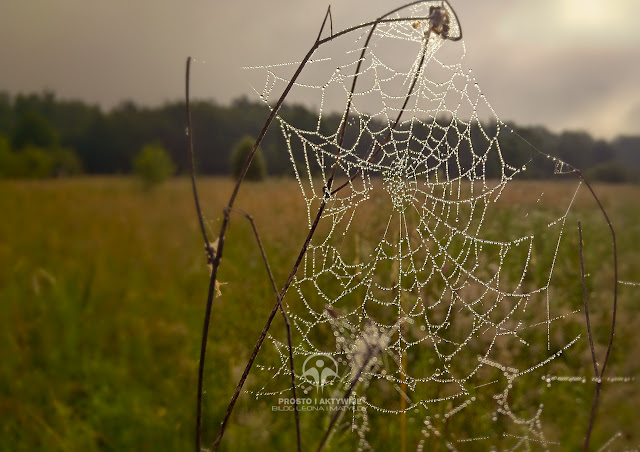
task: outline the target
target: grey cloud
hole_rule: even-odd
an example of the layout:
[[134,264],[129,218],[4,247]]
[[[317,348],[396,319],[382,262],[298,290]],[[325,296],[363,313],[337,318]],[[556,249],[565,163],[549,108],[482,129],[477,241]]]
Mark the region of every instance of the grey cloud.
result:
[[637,133],[638,127],[640,123],[640,100],[630,109],[626,116],[626,120],[625,120],[623,132],[630,134]]
[[[232,2],[193,1],[160,3],[152,1],[87,3],[80,0],[64,0],[46,5],[35,16],[30,2],[4,0],[0,9],[0,56],[3,66],[0,87],[13,93],[39,91],[46,87],[66,98],[80,98],[110,107],[125,99],[152,105],[182,98],[184,62],[188,54],[208,63],[193,66],[195,96],[226,102],[243,94],[253,96],[244,66],[300,60],[312,44],[328,3],[306,0],[239,0]],[[507,20],[527,21],[527,15],[512,15],[513,0],[450,0],[462,23],[467,50],[466,67],[471,67],[487,98],[502,118],[522,123],[537,123],[556,129],[568,125],[587,129],[603,103],[612,111],[611,99],[639,97],[635,81],[640,79],[640,51],[631,43],[618,43],[607,48],[563,42],[561,35],[556,43],[539,42],[523,35],[533,27],[523,23],[510,24],[511,36],[505,37],[500,24]],[[383,0],[336,0],[331,2],[335,30],[374,18],[402,3]],[[600,133],[611,136],[618,131],[612,129]],[[631,126],[633,131],[640,134],[640,125]],[[524,28],[522,37],[517,35],[519,28]]]
[[[507,48],[492,55],[487,55],[483,65],[479,67],[476,74],[488,97],[493,100],[494,107],[512,119],[521,119],[538,123],[558,122],[562,123],[568,117],[588,109],[597,109],[607,98],[621,91],[638,92],[634,76],[639,70],[629,71],[629,66],[637,63],[629,61],[628,55],[620,53],[594,53],[583,51],[571,51],[554,53],[530,53]],[[510,50],[512,56],[506,56]]]

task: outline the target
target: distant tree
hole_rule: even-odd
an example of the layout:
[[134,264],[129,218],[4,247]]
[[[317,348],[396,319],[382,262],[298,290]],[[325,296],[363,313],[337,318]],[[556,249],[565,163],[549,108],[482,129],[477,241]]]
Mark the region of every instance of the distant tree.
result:
[[57,146],[59,142],[59,137],[57,132],[45,117],[33,111],[29,111],[22,115],[15,127],[13,131],[11,143],[14,150],[19,150],[29,146],[44,148]]
[[612,161],[615,157],[615,152],[613,148],[606,142],[601,140],[595,142],[592,150],[593,156],[593,164],[598,165],[603,163]]
[[0,92],[0,134],[9,135],[11,130],[12,114],[12,109],[11,98],[7,92]]
[[614,159],[621,165],[628,168],[633,168],[637,171],[640,171],[640,136],[622,136],[615,139],[611,144],[614,150]]
[[[175,125],[183,123],[184,105],[180,102],[169,103],[159,107],[144,107],[131,102],[124,102],[107,112],[81,101],[60,100],[51,92],[8,95],[0,90],[0,133],[9,139],[9,150],[3,150],[1,174],[18,174],[18,169],[9,169],[9,161],[23,163],[21,149],[31,146],[47,152],[54,159],[53,175],[72,174],[79,170],[68,153],[59,153],[60,148],[73,150],[80,159],[82,170],[92,174],[131,173],[132,163],[146,143],[160,141],[180,170],[186,169],[184,129]],[[444,141],[427,160],[428,169],[437,166],[450,177],[468,173],[497,179],[513,170],[508,167],[520,168],[526,164],[526,170],[519,176],[529,178],[547,178],[552,176],[554,162],[535,150],[557,157],[585,171],[607,162],[615,162],[634,178],[634,168],[640,168],[640,137],[620,137],[612,141],[597,141],[584,132],[553,133],[542,127],[520,127],[509,124],[518,134],[500,133],[499,145],[486,146],[483,130],[491,135],[495,133],[496,123],[473,125],[466,130],[463,124],[458,124],[459,134],[452,128],[448,128],[452,118],[437,118],[437,124],[445,128],[413,128],[410,150],[420,151],[420,142],[443,138],[445,129],[457,153],[451,154]],[[228,174],[234,163],[231,154],[244,136],[257,136],[270,110],[265,104],[245,97],[224,105],[211,101],[194,101],[191,105],[198,170],[204,174]],[[294,175],[291,159],[296,162],[297,170],[307,169],[305,148],[297,136],[291,136],[289,146],[279,127],[270,127],[261,144],[263,162],[270,175]],[[305,130],[314,130],[319,126],[319,134],[304,137],[320,145],[323,136],[330,136],[340,129],[342,114],[325,114],[319,124],[315,110],[300,105],[284,104],[278,115],[293,126]],[[378,133],[384,134],[388,124],[378,118],[362,115],[350,117],[342,145],[359,158],[367,158]],[[314,176],[320,173],[321,166],[313,160],[308,168]],[[372,134],[360,132],[363,123]],[[259,152],[254,165],[261,165]],[[245,159],[239,158],[236,164],[241,167]]]
[[94,120],[87,128],[79,139],[77,145],[77,150],[86,171],[90,173],[99,174],[126,172],[130,167],[133,155],[128,156],[122,155],[121,147],[118,144],[119,130],[113,126],[107,117],[101,115],[94,118]]
[[608,161],[595,166],[586,172],[586,177],[593,180],[610,183],[621,183],[637,181],[637,174],[633,174],[631,170],[625,168],[617,163],[612,161]]
[[[230,162],[233,178],[238,179],[245,162],[255,143],[255,140],[249,136],[245,136],[235,146],[231,154],[231,160]],[[251,181],[256,181],[263,180],[266,176],[267,173],[266,166],[262,150],[258,148],[250,165],[247,171],[245,178]]]
[[585,132],[575,132],[570,131],[562,133],[559,137],[556,149],[551,154],[570,164],[578,168],[588,168],[593,166],[593,153],[594,141],[592,137]]
[[135,173],[143,182],[145,188],[149,189],[165,181],[175,173],[175,167],[167,151],[162,146],[157,143],[152,143],[144,146],[133,162],[133,168]]

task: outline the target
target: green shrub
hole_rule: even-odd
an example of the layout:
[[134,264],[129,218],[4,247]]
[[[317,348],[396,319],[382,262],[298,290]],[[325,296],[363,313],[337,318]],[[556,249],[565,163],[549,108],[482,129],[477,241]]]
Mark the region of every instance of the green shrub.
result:
[[133,169],[135,174],[140,178],[147,189],[159,184],[165,181],[175,173],[175,167],[168,152],[159,144],[155,143],[145,145],[133,162]]
[[83,171],[82,163],[77,155],[72,149],[66,148],[55,148],[50,151],[53,161],[52,175],[56,177],[61,177],[77,175],[82,173]]
[[[232,174],[235,179],[238,179],[245,162],[255,143],[255,140],[249,136],[244,136],[236,145],[231,153],[230,162]],[[266,164],[261,148],[258,148],[248,169],[246,174],[245,179],[251,181],[257,181],[265,179],[267,173]]]
[[78,174],[82,172],[82,166],[78,157],[72,149],[56,147],[50,148],[45,148],[33,145],[29,145],[17,152],[12,152],[7,138],[0,136],[0,178],[41,178],[66,176]]
[[13,168],[14,173],[12,177],[25,178],[47,178],[53,176],[54,160],[52,155],[45,149],[31,145],[14,154],[15,162]]

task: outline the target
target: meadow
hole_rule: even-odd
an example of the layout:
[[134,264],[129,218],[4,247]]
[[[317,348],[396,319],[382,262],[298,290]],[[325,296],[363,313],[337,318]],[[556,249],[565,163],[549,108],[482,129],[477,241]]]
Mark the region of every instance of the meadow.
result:
[[[209,274],[188,180],[180,177],[149,191],[142,190],[137,181],[124,177],[34,181],[0,181],[0,449],[16,451],[135,450],[192,450],[199,346]],[[273,302],[273,294],[248,222],[241,215],[233,215],[219,276],[221,295],[214,300],[205,385],[204,438],[210,442]],[[306,209],[295,180],[273,179],[243,186],[236,206],[254,217],[278,284],[282,284],[301,246],[307,227]],[[583,189],[573,208],[583,223],[590,303],[598,353],[604,350],[611,310],[610,236],[597,208]],[[257,445],[265,450],[293,450],[295,438],[291,414],[271,412],[272,401],[242,395],[223,444],[223,450],[251,450]],[[640,187],[627,185],[596,185],[596,189],[614,224],[618,241],[621,281],[639,282]],[[605,384],[593,444],[600,445],[618,434],[611,446],[614,450],[640,445],[639,381]],[[545,397],[562,402],[550,410],[551,436],[562,440],[553,450],[575,450],[586,427],[593,384],[554,386]],[[640,287],[620,284],[618,322],[609,376],[635,377],[639,369],[637,324],[640,319]],[[501,217],[487,219],[498,235],[507,228],[519,228],[515,211],[552,211],[559,206],[557,192],[567,193],[565,182],[513,182],[513,190],[500,206]],[[233,183],[224,178],[200,178],[199,183],[202,207],[213,239]],[[581,306],[582,293],[576,268],[578,247],[566,248],[555,267],[558,285],[566,288],[567,311]],[[589,375],[590,358],[585,348],[562,363],[567,374]],[[376,420],[372,420],[371,444],[385,451],[393,443],[394,425],[380,427]],[[316,421],[303,417],[303,439],[314,446],[323,432]],[[574,216],[566,225],[567,243],[577,243]],[[337,440],[329,450],[353,450],[353,443]],[[248,381],[249,389],[261,386],[256,372]]]

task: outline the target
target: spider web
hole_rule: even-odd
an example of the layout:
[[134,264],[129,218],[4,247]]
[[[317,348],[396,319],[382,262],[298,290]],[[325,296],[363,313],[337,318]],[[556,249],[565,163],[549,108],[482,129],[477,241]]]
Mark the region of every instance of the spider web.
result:
[[[356,433],[360,450],[370,448],[368,432],[376,426],[373,416],[402,416],[419,451],[439,441],[451,450],[498,444],[505,449],[547,448],[554,444],[542,428],[545,409],[540,394],[557,378],[550,376],[567,366],[562,363],[564,353],[584,343],[580,300],[559,303],[553,292],[554,272],[561,250],[567,220],[577,199],[581,183],[565,186],[562,194],[552,194],[552,208],[527,211],[518,205],[521,196],[547,199],[534,183],[512,181],[526,178],[528,170],[535,165],[556,175],[568,174],[575,170],[569,165],[544,155],[528,144],[526,152],[508,152],[514,140],[527,144],[501,121],[484,96],[470,69],[464,68],[465,42],[448,39],[445,33],[430,30],[430,6],[446,6],[452,20],[448,38],[461,32],[448,6],[439,2],[420,3],[391,17],[409,19],[378,24],[369,37],[369,29],[330,42],[319,49],[295,84],[289,98],[318,105],[320,113],[315,124],[298,124],[296,118],[277,117],[305,203],[309,229],[319,208],[326,202],[319,225],[284,304],[293,329],[296,384],[305,395],[351,396],[339,424]],[[275,333],[271,337],[278,358],[260,367],[269,375],[255,394],[261,397],[290,394],[289,355],[286,338]],[[291,76],[291,64],[278,64],[251,68],[264,75],[262,88],[255,90],[267,105],[273,105]],[[330,357],[339,365],[338,378],[319,387],[305,376],[299,364],[314,355]],[[579,281],[579,274],[574,268],[573,281]]]

